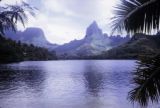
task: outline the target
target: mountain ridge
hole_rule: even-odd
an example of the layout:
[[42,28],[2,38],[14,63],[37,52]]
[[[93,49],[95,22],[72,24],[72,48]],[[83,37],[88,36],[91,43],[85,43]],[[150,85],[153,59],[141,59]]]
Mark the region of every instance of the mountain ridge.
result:
[[76,59],[80,57],[85,58],[89,56],[92,56],[101,54],[101,53],[110,49],[126,42],[131,38],[129,37],[124,37],[124,38],[120,36],[112,36],[110,37],[104,33],[102,31],[99,27],[97,23],[94,21],[86,30],[86,34],[84,38],[80,40],[75,40],[60,46],[55,48],[54,50],[58,53],[56,54],[59,55],[59,58],[64,59]]
[[68,43],[66,43],[62,45],[52,44],[46,40],[45,35],[42,29],[34,27],[27,28],[23,31],[18,31],[15,33],[12,31],[7,31],[6,33],[6,37],[16,41],[20,41],[23,43],[32,44],[39,47],[43,47],[48,49],[51,51],[56,51],[57,56],[61,59],[76,59],[82,57],[80,58],[85,58],[89,56],[94,56],[99,55],[104,52],[109,50],[122,44],[125,43],[130,40],[130,38],[129,36],[125,37],[121,37],[120,35],[116,36],[109,36],[102,31],[99,27],[96,21],[93,21],[86,29],[86,33],[83,39],[79,40],[74,40]]
[[148,35],[140,33],[136,34],[135,34],[128,42],[123,44],[108,51],[104,52],[104,53],[94,57],[94,58],[105,59],[137,59],[141,56],[146,55],[151,55],[151,56],[156,54],[160,52],[160,34],[154,35]]
[[42,47],[50,49],[51,48],[57,47],[58,45],[50,43],[46,38],[44,33],[42,29],[40,28],[34,27],[30,27],[28,28],[27,28],[23,31],[18,31],[16,32],[9,30],[5,32],[5,37],[9,38],[16,41],[21,41],[23,43],[32,44],[39,47]]

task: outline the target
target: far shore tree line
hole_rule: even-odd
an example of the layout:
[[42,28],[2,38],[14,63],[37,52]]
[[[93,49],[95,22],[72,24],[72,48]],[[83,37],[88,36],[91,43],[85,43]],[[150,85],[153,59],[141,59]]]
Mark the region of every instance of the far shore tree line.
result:
[[[112,24],[113,34],[115,31],[119,33],[125,31],[129,34],[142,33],[146,33],[151,34],[153,29],[154,30],[159,31],[160,21],[160,0],[118,0],[121,2],[116,6],[115,11],[115,15],[112,19]],[[151,101],[152,103],[157,102],[159,101],[160,87],[160,54],[157,53],[154,57],[147,57],[147,56],[143,58],[139,61],[139,65],[136,72],[134,72],[133,77],[133,83],[135,84],[135,88],[131,91],[129,93],[129,99],[133,102],[137,102],[143,107],[147,107],[148,103]],[[0,7],[0,34],[4,36],[4,31],[10,29],[16,32],[17,22],[21,22],[25,26],[25,22],[28,18],[25,12],[27,11],[31,14],[35,13],[32,11],[35,9],[28,4],[24,2],[23,1],[21,5],[8,5],[5,7]]]

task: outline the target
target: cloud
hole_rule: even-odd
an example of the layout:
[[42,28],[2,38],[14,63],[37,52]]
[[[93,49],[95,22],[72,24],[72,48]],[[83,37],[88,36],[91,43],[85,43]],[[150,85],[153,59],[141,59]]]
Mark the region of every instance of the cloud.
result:
[[22,1],[27,2],[27,0],[2,0],[0,4],[3,5],[10,4],[10,5],[18,3],[21,3]]
[[[94,21],[92,20],[96,20],[100,26],[101,28],[102,26],[103,30],[109,33],[110,30],[108,25],[109,19],[112,15],[112,8],[114,4],[115,6],[116,0],[67,0],[26,0],[26,2],[28,2],[32,5],[36,6],[39,10],[35,19],[31,17],[27,25],[28,27],[33,26],[39,27],[43,29],[46,36],[49,41],[55,43],[62,44],[70,41],[76,39],[80,39],[84,37],[86,28]],[[5,0],[11,3],[12,0]],[[20,1],[22,0],[17,0]]]

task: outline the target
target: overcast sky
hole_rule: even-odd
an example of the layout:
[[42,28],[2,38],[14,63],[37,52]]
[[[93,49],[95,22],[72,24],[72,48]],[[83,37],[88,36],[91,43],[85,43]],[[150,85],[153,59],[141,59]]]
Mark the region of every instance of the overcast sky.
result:
[[[28,21],[27,27],[38,27],[42,28],[44,32],[47,39],[48,40],[53,43],[62,44],[70,41],[76,39],[80,39],[84,37],[86,28],[95,20],[103,30],[105,32],[109,34],[110,33],[110,29],[109,22],[110,24],[110,19],[112,16],[113,10],[113,6],[115,6],[117,0],[22,0],[24,1],[29,3],[34,6],[38,8],[39,10],[37,13],[35,18],[30,18],[29,23]],[[3,3],[11,4],[21,1],[21,0],[3,0]]]

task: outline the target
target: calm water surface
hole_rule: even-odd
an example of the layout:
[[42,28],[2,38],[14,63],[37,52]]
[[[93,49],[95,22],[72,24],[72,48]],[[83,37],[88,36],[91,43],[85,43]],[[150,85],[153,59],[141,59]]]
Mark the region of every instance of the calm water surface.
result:
[[128,60],[96,60],[83,60],[81,61],[51,61],[29,62],[24,62],[12,64],[4,65],[0,65],[0,108],[138,108],[137,106],[133,106],[127,99],[127,92],[132,88],[130,83],[131,79],[131,72],[135,69],[136,61]]

